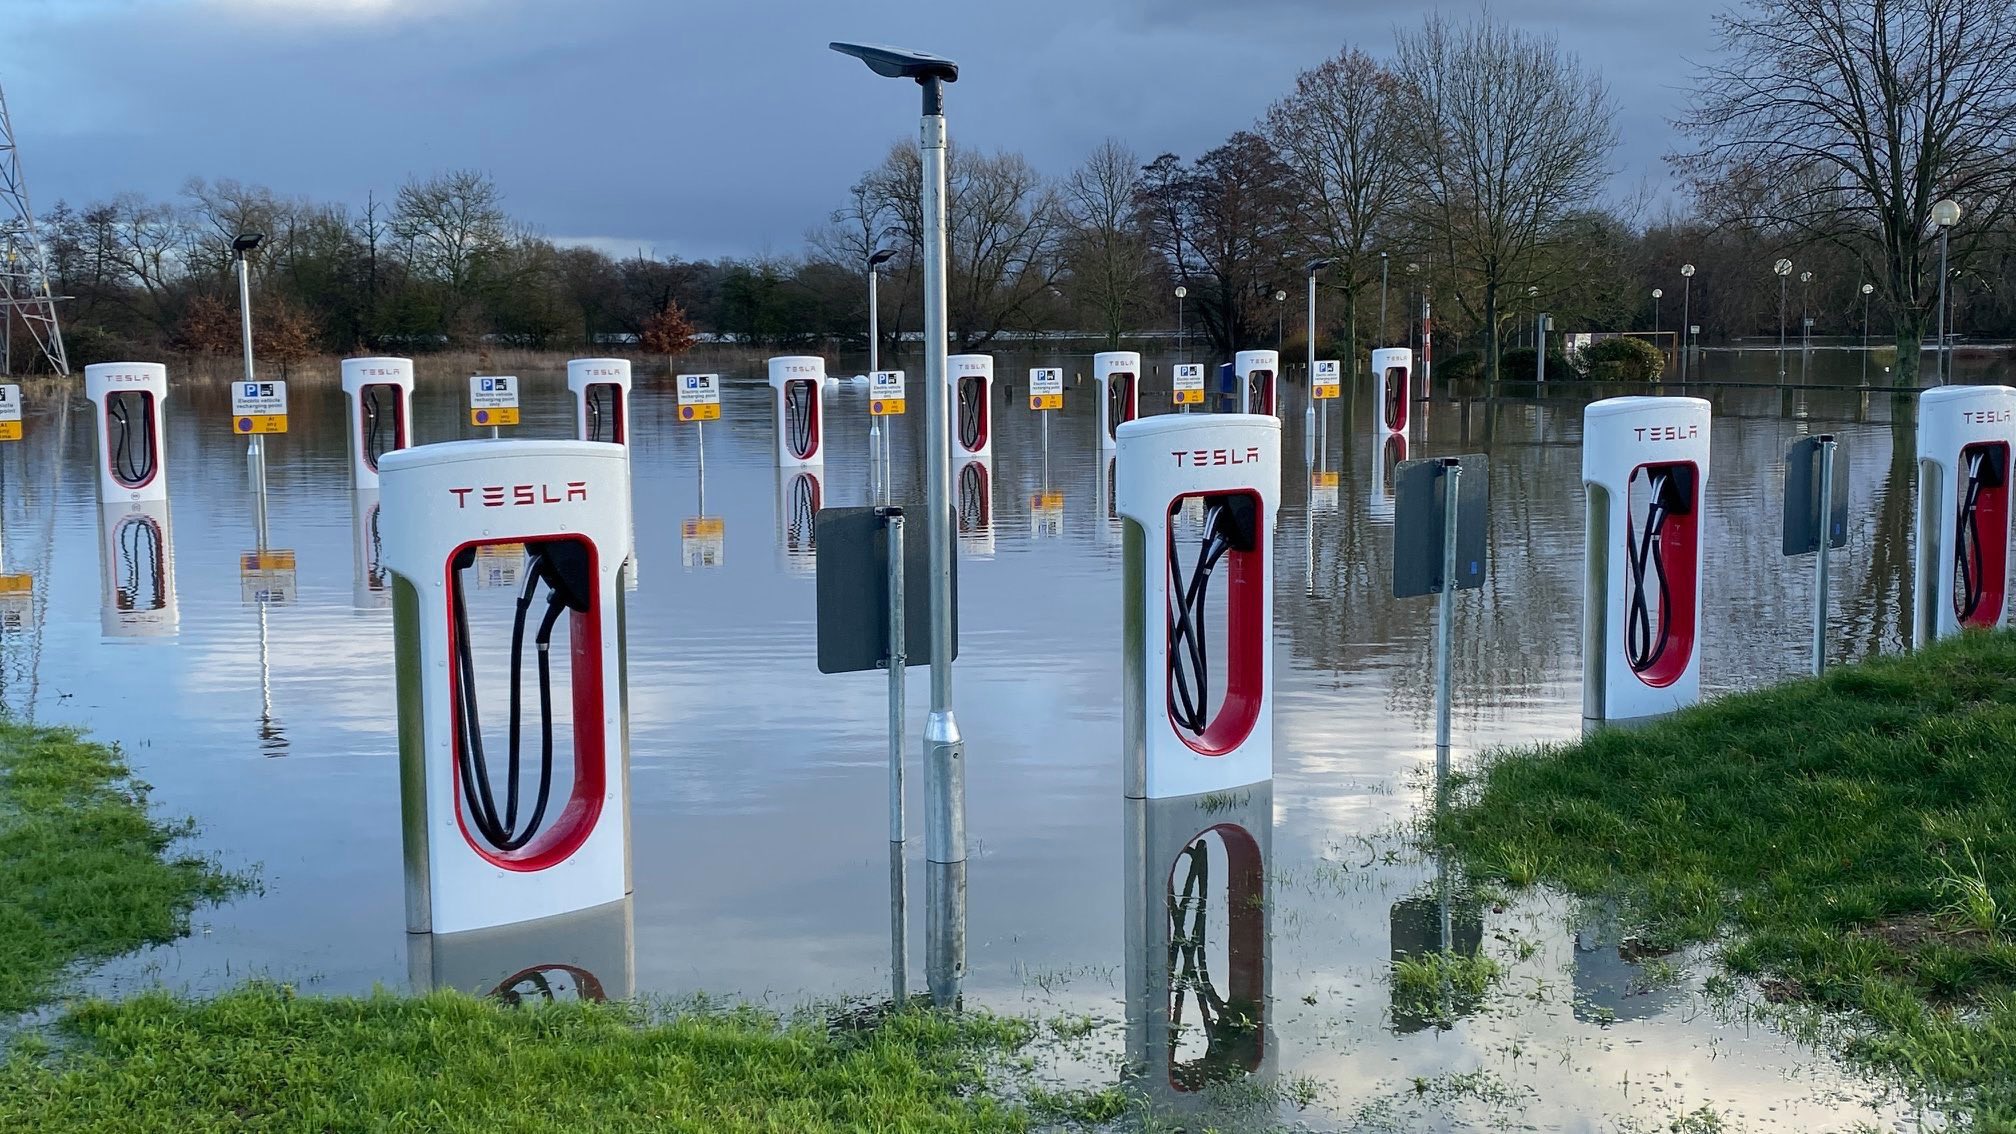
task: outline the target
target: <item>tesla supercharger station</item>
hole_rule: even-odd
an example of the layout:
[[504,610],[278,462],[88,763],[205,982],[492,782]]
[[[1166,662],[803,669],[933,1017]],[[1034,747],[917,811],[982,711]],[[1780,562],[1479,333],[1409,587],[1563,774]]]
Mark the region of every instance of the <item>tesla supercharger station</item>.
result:
[[179,620],[169,502],[162,500],[144,500],[136,502],[107,504],[101,507],[101,563],[102,589],[101,632],[106,638],[123,639],[170,637],[178,632]]
[[575,403],[578,440],[627,445],[630,441],[630,396],[632,388],[631,363],[627,359],[594,358],[569,360],[567,367],[567,385]]
[[[383,559],[392,576],[408,931],[448,934],[560,915],[622,900],[630,892],[627,735],[622,588],[631,530],[628,456],[619,445],[579,441],[483,439],[423,446],[386,455],[381,463]],[[485,549],[507,553],[520,563],[514,605],[478,591]]]
[[1241,413],[1279,417],[1278,386],[1279,353],[1272,350],[1239,351],[1235,356],[1234,368],[1239,390]]
[[1268,1078],[1277,1064],[1272,1036],[1269,866],[1272,826],[1271,781],[1227,793],[1167,799],[1126,800],[1127,1073],[1131,1085],[1167,1111],[1194,1112],[1211,1109],[1210,1087]]
[[340,363],[341,387],[345,398],[352,486],[355,491],[374,491],[379,488],[378,463],[384,454],[412,446],[412,392],[414,385],[414,369],[411,359],[391,357],[346,358]]
[[1585,488],[1584,717],[1586,722],[1631,720],[1664,714],[1699,701],[1701,588],[1705,556],[1702,515],[1709,475],[1711,408],[1706,399],[1634,396],[1601,400],[1585,407],[1582,476]]
[[1139,378],[1141,371],[1140,353],[1128,351],[1114,351],[1095,354],[1093,361],[1093,374],[1098,387],[1098,436],[1100,449],[1113,449],[1116,445],[1116,430],[1119,425],[1139,418]]
[[1371,351],[1375,411],[1382,432],[1404,434],[1408,429],[1412,392],[1411,380],[1412,352],[1405,348],[1382,348]]
[[2009,480],[2012,443],[2016,443],[2016,388],[2005,386],[1947,386],[1924,390],[1920,397],[1917,432],[1918,488],[1915,524],[1915,611],[1913,643],[1920,647],[1969,627],[1991,627],[2002,623],[2007,607],[2010,528]]
[[991,460],[993,439],[992,408],[993,357],[982,354],[951,355],[947,360],[946,379],[950,387],[947,392],[953,407],[952,429],[955,459],[975,458]]
[[167,393],[167,370],[164,364],[123,362],[92,364],[85,368],[85,392],[95,411],[101,505],[167,499],[163,407]]
[[795,468],[824,462],[822,397],[826,378],[823,358],[815,356],[782,356],[768,359],[768,381],[773,390],[774,417],[778,467]]
[[1131,798],[1160,798],[1229,790],[1271,779],[1273,728],[1272,626],[1274,585],[1270,542],[1280,495],[1280,422],[1264,415],[1163,415],[1126,424],[1119,431],[1116,500],[1124,520],[1126,794]]

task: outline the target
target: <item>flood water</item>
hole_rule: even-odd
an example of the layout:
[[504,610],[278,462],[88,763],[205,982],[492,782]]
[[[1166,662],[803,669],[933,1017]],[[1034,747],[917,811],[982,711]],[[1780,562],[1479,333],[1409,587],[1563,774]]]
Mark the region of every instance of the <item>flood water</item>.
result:
[[[1209,1063],[1259,1089],[1218,1091],[1234,1130],[1274,1122],[1320,1129],[1654,1129],[1708,1106],[1732,1128],[1798,1130],[1918,1121],[1858,1075],[1699,992],[1710,965],[1684,955],[1649,973],[1583,912],[1541,893],[1509,903],[1452,898],[1409,835],[1431,788],[1434,600],[1390,597],[1391,511],[1368,392],[1333,406],[1324,432],[1335,489],[1309,487],[1300,388],[1285,390],[1283,513],[1276,548],[1276,746],[1270,812],[1257,802],[1267,923],[1265,1052],[1216,1051],[1195,1031],[1168,1058]],[[223,391],[174,377],[166,439],[172,573],[101,531],[88,407],[81,397],[30,399],[27,440],[1,451],[5,570],[33,573],[36,597],[1,638],[5,705],[36,720],[80,725],[125,749],[164,814],[194,816],[200,849],[260,876],[259,892],[200,915],[189,939],[108,965],[92,987],[119,990],[154,981],[202,993],[262,975],[326,993],[361,992],[453,967],[405,934],[390,610],[361,578],[371,540],[348,487],[342,400],[334,382],[295,385],[291,433],[269,441],[270,548],[292,550],[297,573],[287,602],[259,602],[240,558],[255,549],[252,492]],[[774,468],[768,392],[755,373],[730,374],[722,421],[701,431],[677,420],[670,376],[640,370],[632,411],[638,585],[628,602],[635,894],[629,922],[590,928],[568,979],[613,993],[712,994],[790,1007],[818,998],[887,995],[890,967],[883,675],[817,673],[806,490]],[[970,918],[965,1003],[1011,1012],[1091,1018],[1091,1032],[1059,1047],[1045,1073],[1073,1086],[1117,1082],[1127,1045],[1129,911],[1161,919],[1162,888],[1129,879],[1120,762],[1121,543],[1096,442],[1089,358],[999,355],[993,468],[963,544],[957,710],[967,742]],[[1716,408],[1706,522],[1705,687],[1720,693],[1805,672],[1812,563],[1778,554],[1783,453],[1801,435],[1845,437],[1852,461],[1849,546],[1834,556],[1834,659],[1898,649],[1909,636],[1910,425],[1887,397],[1840,390],[1698,387]],[[1581,411],[1589,386],[1559,386],[1543,398],[1420,402],[1406,457],[1482,451],[1490,457],[1490,561],[1484,588],[1457,602],[1454,742],[1459,769],[1493,746],[1573,738],[1580,725]],[[1505,970],[1490,991],[1424,1015],[1393,992],[1391,962],[1449,933]],[[845,385],[827,400],[829,452],[816,492],[825,506],[868,503],[867,397]],[[470,436],[460,381],[421,362],[416,435],[422,442]],[[572,436],[571,402],[559,371],[527,374],[521,437]],[[916,753],[927,682],[912,673],[912,988],[922,989],[922,846]],[[1021,398],[1028,366],[1085,374],[1044,434]],[[1701,378],[1772,383],[1772,355],[1707,354]],[[896,430],[897,497],[921,496],[918,413]],[[165,635],[125,608],[150,587],[172,587],[179,623]],[[1793,381],[1854,384],[1858,357],[1816,352]],[[719,551],[683,541],[682,520],[720,518]],[[2016,381],[2003,362],[1962,365],[1964,381]],[[1165,410],[1167,361],[1143,394],[1144,413]]]

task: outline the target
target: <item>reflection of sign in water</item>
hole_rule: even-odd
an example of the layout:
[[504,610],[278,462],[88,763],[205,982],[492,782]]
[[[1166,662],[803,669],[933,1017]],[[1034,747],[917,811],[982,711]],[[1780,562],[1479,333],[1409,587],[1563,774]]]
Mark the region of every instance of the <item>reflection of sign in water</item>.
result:
[[720,419],[719,374],[682,374],[677,376],[677,402],[681,421],[702,422]]
[[289,550],[260,551],[241,554],[241,600],[247,603],[277,605],[291,603],[295,599],[296,576],[295,552]]
[[1339,361],[1334,360],[1320,360],[1315,363],[1312,380],[1312,398],[1316,400],[1326,400],[1335,399],[1340,396],[1341,382]]
[[287,432],[287,395],[285,381],[239,381],[232,384],[232,410],[234,434],[283,434]]
[[904,371],[880,371],[870,375],[870,411],[872,416],[887,416],[902,415],[905,411],[905,380]]
[[1176,364],[1173,368],[1172,375],[1174,404],[1183,405],[1202,404],[1204,400],[1204,368],[1202,364]]
[[577,966],[564,964],[531,967],[507,978],[489,994],[509,1007],[517,1007],[526,1002],[584,1001],[601,1002],[607,999],[603,986],[593,974]]
[[1038,538],[1053,538],[1062,534],[1065,498],[1062,492],[1043,492],[1030,495],[1032,531]]
[[33,605],[33,576],[25,573],[0,573],[0,625],[8,629],[14,629],[24,625]]
[[493,427],[518,425],[519,421],[519,390],[515,376],[471,376],[470,381],[470,418],[472,425]]
[[722,564],[725,547],[725,522],[721,517],[690,517],[682,521],[681,532],[682,564],[687,567],[714,567]]
[[13,384],[0,385],[0,442],[21,440],[23,434],[22,409],[20,387]]
[[1061,368],[1031,368],[1030,376],[1029,408],[1033,411],[1049,411],[1062,409],[1063,403],[1063,372]]

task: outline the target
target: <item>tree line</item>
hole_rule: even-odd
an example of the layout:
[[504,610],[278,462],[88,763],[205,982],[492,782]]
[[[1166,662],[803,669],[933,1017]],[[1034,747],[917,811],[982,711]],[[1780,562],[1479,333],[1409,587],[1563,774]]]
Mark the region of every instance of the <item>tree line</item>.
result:
[[[1811,314],[1817,335],[1856,335],[1864,319],[1899,346],[1898,380],[1916,381],[1917,348],[1935,319],[1938,268],[1932,203],[1951,196],[1964,210],[1950,234],[1953,325],[1966,336],[2016,336],[2016,10],[2004,0],[1755,0],[1718,18],[1719,52],[1699,70],[1669,158],[1680,185],[1671,197],[1614,193],[1617,107],[1598,69],[1544,36],[1484,15],[1461,21],[1434,15],[1401,32],[1383,57],[1351,45],[1304,73],[1247,127],[1193,157],[1139,154],[1111,138],[1071,169],[1047,174],[1019,153],[955,145],[948,162],[949,321],[956,348],[981,350],[1027,333],[1073,333],[1114,345],[1136,332],[1174,330],[1180,315],[1194,340],[1217,353],[1298,338],[1305,273],[1317,266],[1323,347],[1355,362],[1373,344],[1406,342],[1423,298],[1433,301],[1438,346],[1478,350],[1488,374],[1546,311],[1563,331],[1680,331],[1683,290],[1705,341],[1774,334]],[[423,176],[359,207],[288,199],[252,185],[195,181],[168,203],[130,196],[51,211],[43,220],[73,357],[85,361],[148,348],[228,353],[237,343],[230,240],[244,230],[268,235],[253,264],[262,352],[279,359],[316,351],[420,351],[485,344],[581,350],[631,343],[678,343],[669,326],[775,348],[859,347],[866,331],[866,262],[886,249],[879,324],[892,344],[920,329],[922,219],[915,143],[899,141],[793,256],[706,261],[630,256],[556,244],[510,216],[497,183],[477,170]],[[1782,256],[1797,265],[1783,280],[1770,267]]]

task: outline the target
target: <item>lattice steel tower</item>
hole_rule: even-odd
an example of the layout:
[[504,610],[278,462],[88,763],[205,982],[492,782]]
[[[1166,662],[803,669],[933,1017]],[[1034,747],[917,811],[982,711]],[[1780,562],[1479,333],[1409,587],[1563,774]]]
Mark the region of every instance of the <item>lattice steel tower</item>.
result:
[[70,371],[59,325],[45,251],[37,231],[3,89],[0,89],[0,375],[15,373],[18,364],[24,372],[34,362],[16,355],[17,327],[56,374],[67,376]]

